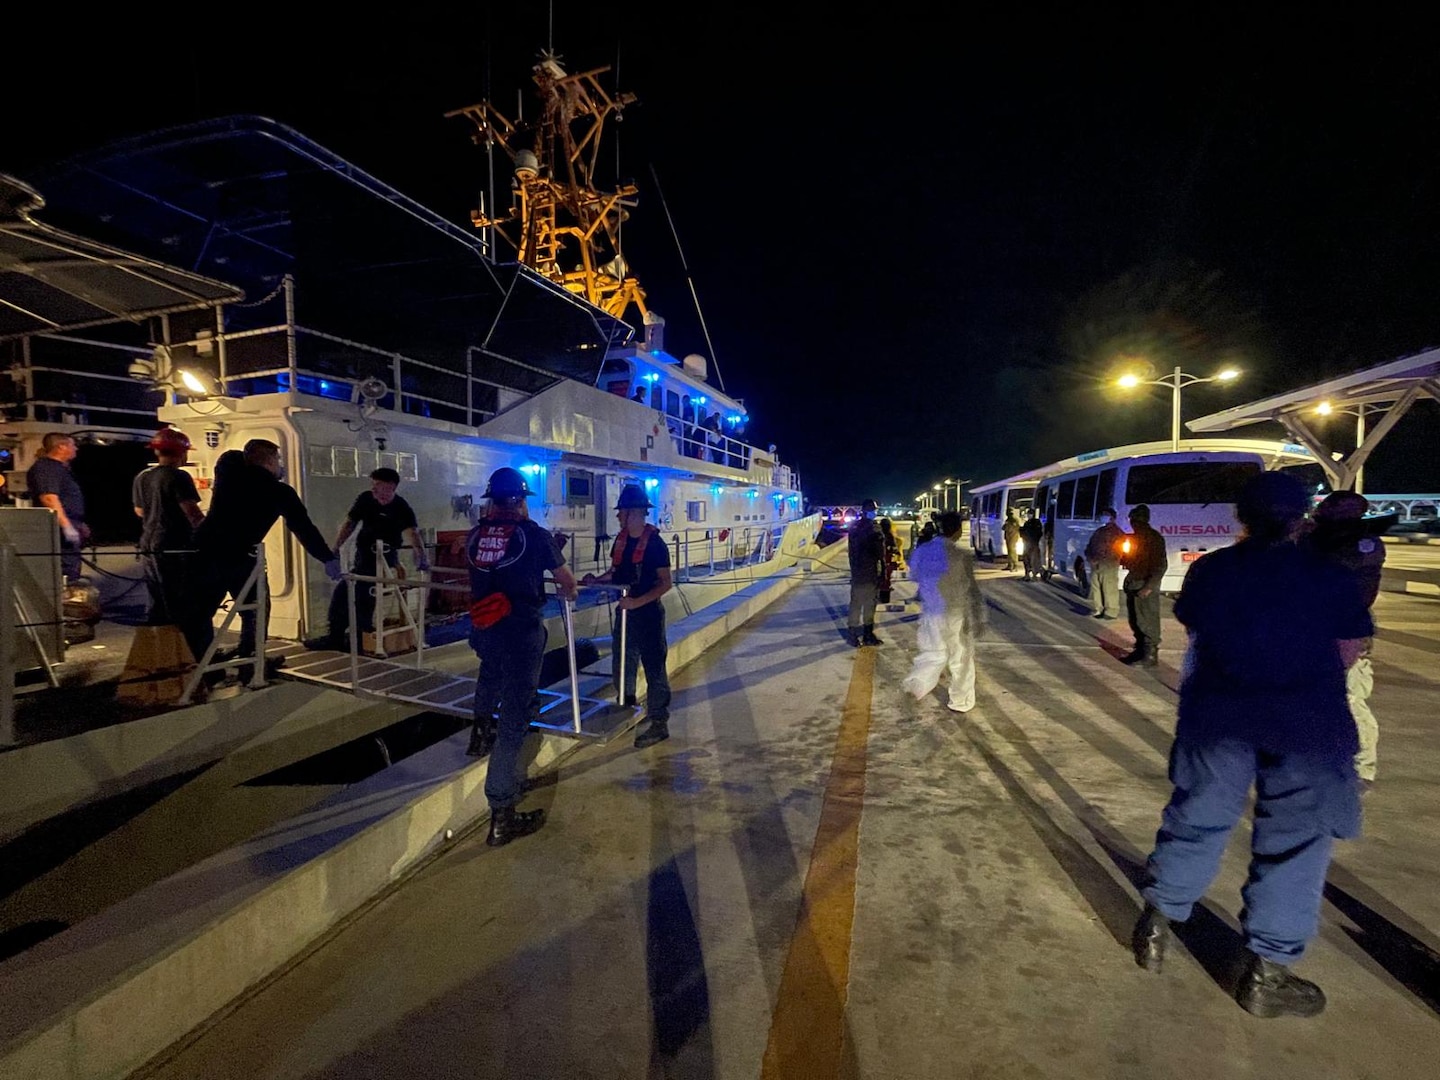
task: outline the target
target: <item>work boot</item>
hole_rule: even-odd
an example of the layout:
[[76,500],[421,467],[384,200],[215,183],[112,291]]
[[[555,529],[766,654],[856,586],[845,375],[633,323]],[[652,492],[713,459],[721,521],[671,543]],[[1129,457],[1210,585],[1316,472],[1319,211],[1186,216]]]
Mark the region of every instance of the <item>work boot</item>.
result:
[[848,630],[846,637],[847,643],[854,648],[859,648],[862,644],[862,637],[859,631],[855,630]]
[[643,731],[638,734],[634,741],[634,747],[642,749],[657,744],[669,738],[668,725],[668,719],[653,719]]
[[1292,974],[1287,967],[1253,953],[1236,989],[1235,996],[1241,1007],[1253,1015],[1266,1018],[1288,1015],[1303,1017],[1317,1016],[1325,1009],[1326,1001],[1323,991],[1315,984]]
[[879,646],[883,644],[882,640],[875,636],[873,629],[873,624],[865,625],[860,641],[861,644],[867,646]]
[[1157,909],[1148,904],[1134,927],[1132,938],[1132,950],[1137,964],[1146,970],[1158,974],[1162,972],[1165,955],[1172,936],[1169,919]]
[[503,846],[513,840],[537,831],[545,823],[545,810],[541,809],[525,812],[520,812],[511,807],[493,809],[486,844],[493,847]]
[[1153,668],[1158,667],[1158,646],[1154,645],[1147,646],[1140,658],[1136,662],[1136,666],[1147,668]]
[[1134,665],[1140,663],[1144,658],[1146,654],[1145,646],[1137,644],[1127,656],[1121,658],[1120,663],[1128,665]]
[[466,750],[467,756],[481,758],[488,756],[492,751],[496,741],[496,734],[494,730],[477,728],[472,728],[470,740]]

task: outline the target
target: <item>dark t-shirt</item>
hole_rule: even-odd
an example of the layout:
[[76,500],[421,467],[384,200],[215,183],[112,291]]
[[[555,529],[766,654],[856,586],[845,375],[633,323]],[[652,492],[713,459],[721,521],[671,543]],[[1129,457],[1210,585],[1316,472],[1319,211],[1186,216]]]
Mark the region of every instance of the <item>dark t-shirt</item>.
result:
[[65,513],[72,523],[77,525],[85,520],[85,506],[83,494],[68,465],[49,457],[39,457],[27,472],[28,495],[34,506],[41,506],[40,496],[47,494],[57,495]]
[[403,536],[404,530],[417,528],[417,520],[412,509],[404,499],[397,494],[389,504],[381,505],[371,492],[366,491],[358,495],[348,513],[348,519],[360,526],[357,542],[357,552],[373,554],[376,541],[382,541],[390,552],[398,551],[404,542]]
[[1191,632],[1191,652],[1180,694],[1177,736],[1202,741],[1237,737],[1264,749],[1317,754],[1338,761],[1348,761],[1357,749],[1356,727],[1347,705],[1344,670],[1337,641],[1370,637],[1374,627],[1353,576],[1292,543],[1267,546],[1252,540],[1204,555],[1190,567],[1173,610],[1176,618]]
[[[620,565],[615,567],[611,580],[614,584],[627,585],[630,596],[639,596],[652,590],[658,582],[658,570],[671,566],[668,548],[662,536],[657,531],[652,533],[638,565],[635,561],[635,551],[641,537],[623,536]],[[658,607],[657,603],[645,607]]]
[[195,532],[196,546],[207,555],[212,553],[222,558],[248,558],[251,552],[264,538],[277,519],[283,517],[293,534],[314,558],[327,562],[333,555],[328,542],[313,523],[295,490],[262,467],[231,458],[222,476],[217,461],[217,482],[206,518]]
[[181,507],[181,502],[199,502],[198,492],[190,474],[182,468],[171,465],[157,465],[138,474],[132,483],[132,503],[143,511],[140,549],[148,553],[192,547],[194,528]]
[[468,535],[466,541],[466,555],[473,597],[478,600],[495,592],[504,593],[509,599],[514,613],[519,616],[537,619],[545,602],[543,574],[565,565],[552,534],[530,520],[487,517],[481,519]]

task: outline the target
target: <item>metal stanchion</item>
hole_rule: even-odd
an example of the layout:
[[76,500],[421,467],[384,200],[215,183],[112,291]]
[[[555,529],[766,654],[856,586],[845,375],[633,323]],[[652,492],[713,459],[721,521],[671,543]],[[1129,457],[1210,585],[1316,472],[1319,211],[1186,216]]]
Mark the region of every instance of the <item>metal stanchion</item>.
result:
[[[617,703],[623,707],[625,703],[625,659],[627,651],[628,610],[620,608],[620,638],[619,669],[617,691]],[[628,587],[621,587],[620,594],[621,599],[628,595]]]
[[268,634],[268,580],[263,539],[257,548],[254,592],[255,596],[255,656],[249,685],[251,689],[258,689],[266,686],[266,657]]
[[360,642],[360,634],[357,622],[357,610],[356,589],[361,583],[355,580],[353,575],[346,575],[347,585],[347,605],[349,621],[351,685],[354,690],[359,690],[359,669],[358,658]]
[[565,598],[562,602],[562,611],[567,641],[573,729],[576,735],[582,734],[581,714],[574,627],[574,601]]

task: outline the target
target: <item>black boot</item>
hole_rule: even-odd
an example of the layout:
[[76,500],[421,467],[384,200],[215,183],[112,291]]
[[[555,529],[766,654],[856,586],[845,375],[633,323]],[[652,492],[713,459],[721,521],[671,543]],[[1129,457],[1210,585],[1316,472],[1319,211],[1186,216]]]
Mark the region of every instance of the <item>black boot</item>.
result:
[[862,645],[862,636],[859,630],[852,629],[847,631],[847,642],[851,647],[858,648]]
[[1147,645],[1143,653],[1136,662],[1136,666],[1147,668],[1153,668],[1158,667],[1158,645]]
[[503,846],[513,840],[537,831],[545,823],[545,811],[541,809],[525,812],[520,812],[511,807],[493,809],[486,844],[493,847]]
[[1147,904],[1133,931],[1132,940],[1132,949],[1137,964],[1146,970],[1157,974],[1161,973],[1167,948],[1172,936],[1169,919],[1157,909]]
[[668,724],[668,719],[652,719],[644,730],[638,734],[634,742],[634,747],[643,749],[669,739]]
[[867,646],[879,646],[883,644],[882,640],[877,637],[874,633],[873,624],[868,624],[864,626],[860,641],[861,644]]
[[1143,643],[1137,642],[1129,654],[1121,658],[1120,663],[1128,665],[1134,665],[1139,663],[1146,656],[1146,648]]
[[467,756],[481,758],[488,756],[492,751],[496,741],[496,732],[492,729],[483,729],[477,726],[472,729],[470,740],[466,752]]
[[1253,1015],[1270,1018],[1286,1015],[1309,1017],[1320,1014],[1325,1009],[1326,1001],[1323,991],[1315,984],[1292,974],[1287,967],[1251,953],[1249,962],[1236,989],[1235,996],[1241,1007]]

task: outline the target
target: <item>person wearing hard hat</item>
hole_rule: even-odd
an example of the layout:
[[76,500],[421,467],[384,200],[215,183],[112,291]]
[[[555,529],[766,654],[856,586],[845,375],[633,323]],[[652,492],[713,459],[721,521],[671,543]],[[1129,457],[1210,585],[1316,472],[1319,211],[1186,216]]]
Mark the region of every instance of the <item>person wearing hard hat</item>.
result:
[[190,594],[194,585],[192,561],[195,530],[204,519],[197,488],[189,472],[184,469],[192,443],[184,433],[167,425],[159,429],[148,445],[155,452],[159,463],[137,475],[132,484],[132,506],[142,525],[139,549],[145,569],[151,600],[148,622],[153,625],[178,625],[194,657],[198,659],[209,639],[197,623],[198,616]]
[[633,745],[642,749],[667,739],[671,693],[668,677],[668,647],[662,597],[673,587],[668,548],[656,527],[645,520],[651,504],[639,484],[625,485],[617,502],[616,514],[620,529],[611,551],[611,569],[600,575],[586,574],[582,584],[608,583],[628,586],[628,594],[617,601],[611,644],[618,649],[620,638],[620,611],[628,612],[625,654],[623,660],[625,686],[618,685],[619,671],[616,664],[617,698],[626,705],[636,704],[637,667],[643,663],[647,686],[646,705],[647,727],[638,734]]
[[472,733],[467,753],[473,756],[491,755],[484,789],[492,814],[486,844],[496,847],[538,830],[545,822],[545,810],[517,811],[522,787],[517,765],[529,724],[531,702],[537,690],[546,639],[542,610],[545,603],[544,575],[552,575],[561,599],[575,599],[575,581],[549,531],[527,517],[524,500],[531,494],[520,471],[505,466],[492,473],[483,497],[490,503],[464,541],[472,593],[470,643],[479,658]]
[[1160,973],[1171,938],[1170,922],[1186,920],[1217,874],[1229,837],[1255,791],[1250,840],[1252,854],[1240,918],[1249,961],[1234,992],[1240,1006],[1257,1017],[1316,1016],[1326,1005],[1321,988],[1289,971],[1317,931],[1322,893],[1335,838],[1355,838],[1361,830],[1358,785],[1352,761],[1358,741],[1346,699],[1345,670],[1358,656],[1374,627],[1353,576],[1292,540],[1310,501],[1301,482],[1280,472],[1264,472],[1244,486],[1234,508],[1245,533],[1236,544],[1208,553],[1191,565],[1173,610],[1190,635],[1190,659],[1180,686],[1177,722],[1168,765],[1173,788],[1146,867],[1145,908],[1133,931],[1132,946],[1139,966]]

